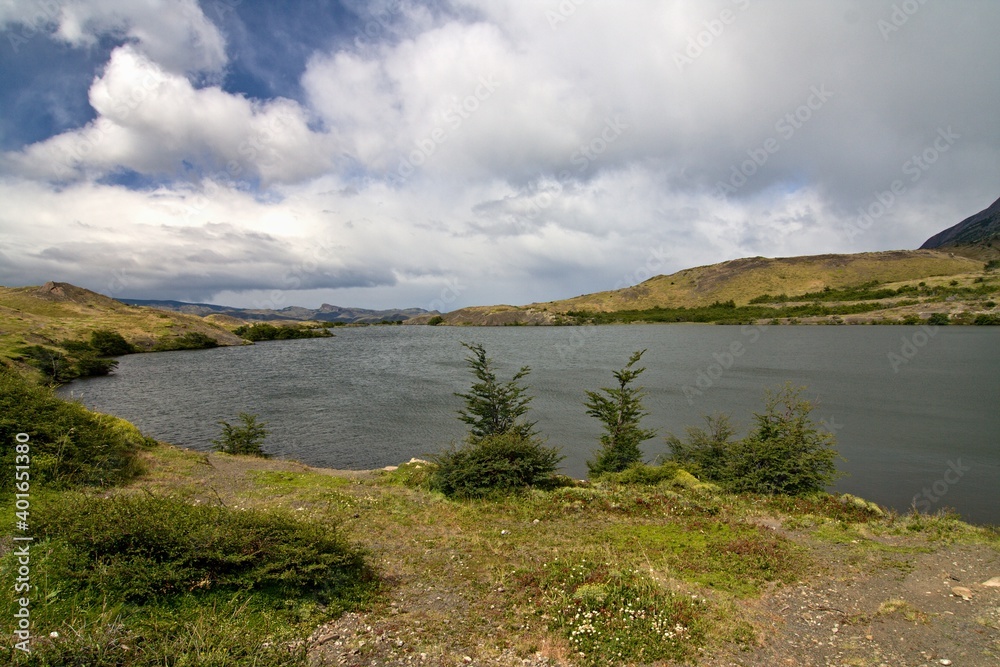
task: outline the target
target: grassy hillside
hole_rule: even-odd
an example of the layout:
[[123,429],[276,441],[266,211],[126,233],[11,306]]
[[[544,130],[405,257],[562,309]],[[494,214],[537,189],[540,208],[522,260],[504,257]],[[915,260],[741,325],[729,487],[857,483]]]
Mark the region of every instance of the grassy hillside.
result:
[[556,312],[579,311],[608,311],[662,307],[698,307],[731,300],[742,306],[761,294],[800,294],[819,291],[826,287],[841,288],[870,282],[889,283],[982,272],[983,263],[969,258],[936,251],[922,250],[780,258],[747,258],[683,270],[670,275],[657,276],[633,287],[545,303],[531,305],[535,308],[546,308]]
[[66,340],[86,340],[94,330],[108,329],[119,332],[125,339],[141,350],[150,350],[163,341],[178,338],[189,333],[204,334],[221,345],[235,345],[244,343],[241,339],[223,327],[194,316],[142,307],[129,306],[97,293],[65,283],[48,283],[40,287],[0,287],[0,357],[14,358],[19,348],[25,345],[50,345]]
[[482,306],[465,308],[432,318],[430,314],[409,320],[410,324],[432,324],[494,326],[630,322],[916,323],[934,316],[949,318],[936,323],[1000,324],[996,303],[1000,298],[1000,273],[978,258],[938,250],[918,250],[779,258],[748,258],[688,269],[669,275],[657,276],[633,287],[522,306]]

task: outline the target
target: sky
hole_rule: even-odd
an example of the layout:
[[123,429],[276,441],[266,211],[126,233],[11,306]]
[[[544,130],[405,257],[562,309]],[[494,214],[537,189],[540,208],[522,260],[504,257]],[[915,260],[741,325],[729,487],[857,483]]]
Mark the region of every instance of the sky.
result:
[[17,286],[64,280],[118,298],[174,299],[256,308],[297,306],[414,307],[445,311],[471,305],[546,301],[635,284],[655,275],[741,257],[863,252],[917,247],[930,236],[985,208],[1000,196],[1000,3],[992,0],[617,0],[0,0],[0,285]]

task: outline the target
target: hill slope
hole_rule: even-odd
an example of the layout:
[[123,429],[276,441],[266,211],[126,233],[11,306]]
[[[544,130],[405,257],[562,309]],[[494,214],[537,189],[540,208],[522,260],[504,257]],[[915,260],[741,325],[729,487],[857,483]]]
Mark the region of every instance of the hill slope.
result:
[[48,345],[65,340],[85,340],[94,329],[114,329],[139,349],[148,350],[161,341],[182,336],[187,333],[201,333],[213,339],[221,345],[243,345],[243,340],[226,329],[195,316],[127,305],[103,295],[66,283],[51,282],[39,287],[0,288],[0,356],[11,358],[22,345]]
[[1000,198],[986,209],[931,237],[922,245],[920,249],[949,249],[981,259],[989,259],[1000,257]]
[[[668,275],[656,276],[636,286],[523,306],[486,306],[465,308],[443,315],[440,323],[452,325],[543,325],[593,321],[593,314],[655,309],[702,308],[731,301],[739,308],[754,302],[774,305],[817,301],[837,302],[829,314],[795,316],[798,321],[838,321],[836,314],[853,314],[844,321],[853,322],[909,318],[926,319],[931,313],[964,314],[957,322],[992,310],[987,304],[1000,290],[1000,278],[984,274],[982,261],[955,253],[933,250],[917,250],[778,258],[747,258],[687,269]],[[765,309],[749,318],[787,321],[791,317]],[[905,291],[881,297],[870,292],[876,284],[879,290]],[[412,324],[428,324],[429,314],[408,321]],[[865,284],[867,294],[851,289]],[[642,316],[622,321],[644,321]],[[693,321],[685,317],[675,321]],[[852,304],[864,307],[851,309]],[[715,321],[711,318],[694,321]]]
[[694,307],[732,300],[738,305],[745,305],[752,299],[763,294],[800,294],[822,290],[826,287],[841,288],[870,282],[889,283],[939,276],[948,276],[982,271],[982,262],[938,251],[919,250],[852,254],[848,255],[824,255],[778,258],[754,257],[687,269],[669,275],[657,276],[633,287],[533,305],[532,308],[547,308],[551,311],[560,312],[585,310],[601,312],[659,307]]

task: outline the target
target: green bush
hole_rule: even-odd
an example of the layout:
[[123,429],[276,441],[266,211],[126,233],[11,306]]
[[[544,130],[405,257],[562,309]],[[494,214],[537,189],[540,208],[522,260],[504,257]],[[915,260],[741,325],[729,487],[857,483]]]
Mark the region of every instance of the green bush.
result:
[[995,326],[1000,325],[1000,314],[980,314],[974,319],[973,324],[983,326]]
[[471,440],[461,447],[451,449],[437,455],[433,460],[436,465],[430,481],[431,488],[452,497],[469,498],[496,496],[519,492],[531,487],[549,488],[557,484],[555,472],[562,457],[555,448],[547,447],[535,437],[524,437],[514,431]]
[[934,313],[930,315],[927,321],[928,324],[933,325],[948,325],[950,321],[948,314],[944,313]]
[[[115,417],[91,412],[79,404],[58,399],[49,388],[35,385],[8,369],[0,367],[0,468],[13,471],[17,433],[28,434],[31,460],[31,483],[66,489],[78,485],[110,486],[126,482],[143,471],[137,456],[137,450],[154,442],[129,423]],[[0,476],[0,488],[5,493],[10,492],[14,475]]]
[[603,388],[602,393],[587,390],[586,413],[598,419],[604,424],[605,434],[600,437],[601,448],[593,461],[587,461],[589,475],[595,476],[608,472],[620,472],[632,465],[641,461],[642,453],[639,446],[642,442],[655,436],[655,431],[640,428],[641,419],[648,414],[641,405],[644,393],[641,387],[629,386],[646,368],[633,368],[646,350],[634,352],[624,369],[612,372],[618,383],[618,388]]
[[91,333],[90,345],[99,356],[119,356],[134,353],[136,350],[134,346],[125,340],[123,336],[117,332],[110,330],[96,330]]
[[[32,546],[33,590],[32,620],[35,630],[30,664],[102,667],[152,667],[192,665],[279,667],[308,664],[303,640],[320,623],[368,602],[378,590],[378,582],[359,551],[347,544],[337,530],[324,524],[308,522],[285,512],[228,509],[220,506],[190,505],[176,498],[135,495],[104,498],[70,492],[33,500],[32,515],[36,543]],[[0,587],[12,589],[17,570],[13,552],[0,559]],[[14,595],[0,601],[0,612],[12,618]],[[0,661],[15,652],[9,642],[0,651]],[[54,629],[60,637],[47,636]]]
[[235,334],[247,340],[254,342],[277,340],[284,340],[329,337],[334,336],[324,327],[311,327],[300,325],[277,326],[267,323],[259,323],[251,325],[243,325],[234,330]]
[[32,509],[32,527],[37,540],[51,539],[50,548],[62,554],[47,572],[47,576],[61,581],[65,591],[81,591],[116,602],[141,601],[191,592],[208,593],[217,590],[264,591],[279,598],[307,595],[326,601],[335,599],[340,589],[366,576],[361,554],[348,546],[342,538],[326,524],[302,521],[287,513],[250,510],[235,511],[222,506],[192,505],[176,498],[147,495],[119,495],[109,498],[67,492],[48,502],[38,502]]
[[837,456],[834,435],[819,430],[809,415],[814,406],[800,397],[802,389],[787,385],[777,392],[766,391],[765,412],[755,415],[756,426],[747,437],[732,444],[728,451],[724,485],[732,491],[771,494],[798,495],[821,491],[838,477],[835,463]]
[[839,476],[835,463],[838,456],[833,435],[818,428],[809,415],[813,408],[810,402],[801,398],[802,389],[787,385],[778,391],[766,390],[764,413],[754,414],[755,426],[744,439],[732,440],[734,434],[726,416],[707,418],[709,430],[688,429],[689,439],[686,443],[673,436],[667,438],[672,450],[671,460],[696,471],[702,479],[720,484],[729,491],[766,494],[801,495],[821,491]]
[[91,353],[78,354],[74,366],[75,371],[79,377],[105,376],[110,374],[118,367],[118,361],[113,359],[103,358]]
[[708,429],[693,427],[686,428],[688,438],[686,443],[673,434],[667,436],[666,441],[671,450],[671,459],[686,469],[707,479],[718,482],[726,478],[727,455],[733,444],[734,429],[731,425],[729,415],[720,414],[704,417]]
[[212,440],[215,450],[228,454],[257,456],[264,458],[269,457],[262,448],[267,436],[266,422],[258,423],[256,414],[242,412],[238,415],[243,426],[233,425],[225,421],[220,421],[223,431],[219,438]]
[[80,376],[72,360],[61,351],[39,345],[23,346],[19,351],[18,360],[40,371],[47,381],[58,384],[67,382]]
[[427,320],[427,325],[434,326],[439,325],[444,322],[444,318],[440,315],[436,315]]
[[219,343],[211,337],[201,332],[189,332],[177,337],[165,336],[154,346],[152,351],[166,351],[185,350],[208,349],[218,347]]

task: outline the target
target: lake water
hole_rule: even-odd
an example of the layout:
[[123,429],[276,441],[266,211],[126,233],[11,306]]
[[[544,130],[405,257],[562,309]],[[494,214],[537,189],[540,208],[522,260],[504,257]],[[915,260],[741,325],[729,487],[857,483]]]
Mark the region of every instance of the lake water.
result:
[[1000,331],[984,327],[765,326],[635,325],[630,326],[470,328],[405,326],[338,329],[335,338],[261,343],[245,347],[123,356],[116,375],[74,382],[60,391],[95,409],[127,418],[156,439],[208,451],[223,419],[233,422],[240,411],[255,412],[269,424],[268,452],[317,466],[360,469],[380,467],[427,455],[462,437],[464,426],[455,416],[463,402],[452,393],[467,390],[471,382],[460,341],[483,343],[505,379],[523,364],[533,368],[527,380],[534,398],[531,414],[548,443],[562,448],[564,473],[582,478],[601,431],[599,423],[584,413],[584,390],[608,386],[634,350],[647,349],[641,382],[648,390],[646,426],[657,428],[659,436],[643,445],[650,459],[666,450],[662,436],[702,423],[702,415],[727,411],[744,432],[754,413],[763,407],[763,389],[788,382],[807,386],[806,396],[817,404],[813,416],[836,434],[846,476],[834,487],[904,511],[914,504],[924,512],[952,506],[971,522],[1000,523]]

